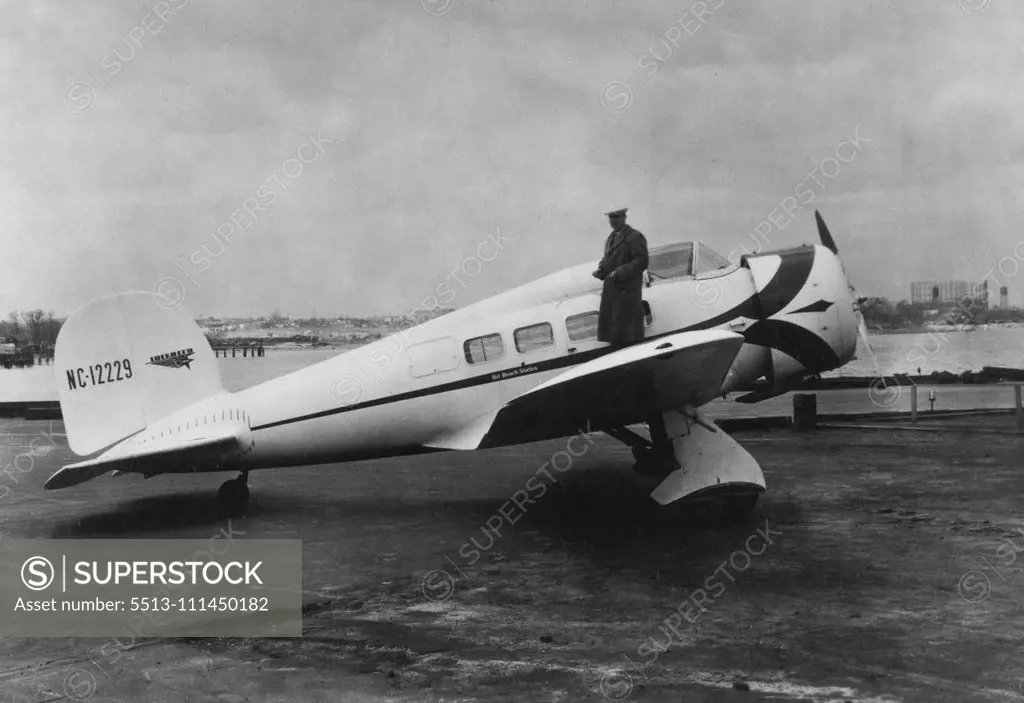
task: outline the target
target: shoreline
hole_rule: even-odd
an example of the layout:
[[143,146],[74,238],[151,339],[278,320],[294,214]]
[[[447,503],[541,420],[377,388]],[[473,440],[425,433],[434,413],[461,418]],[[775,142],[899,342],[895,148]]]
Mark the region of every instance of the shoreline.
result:
[[979,330],[1002,329],[1017,329],[1024,328],[1024,322],[1005,321],[1007,322],[987,322],[974,325],[956,324],[934,324],[908,325],[891,328],[875,327],[867,326],[869,335],[919,334],[945,332],[970,332]]
[[[749,421],[759,426],[774,426],[780,422],[787,424],[794,415],[795,401],[788,397],[797,394],[816,395],[817,416],[820,421],[835,419],[836,412],[826,409],[837,402],[849,402],[848,391],[866,391],[857,395],[869,408],[855,411],[851,415],[898,417],[909,412],[909,407],[903,408],[916,394],[923,405],[928,399],[918,395],[918,390],[944,387],[941,410],[961,413],[965,411],[996,410],[1012,412],[1014,387],[1024,385],[1024,370],[986,367],[982,372],[966,372],[962,374],[939,372],[929,376],[886,376],[884,382],[879,377],[859,376],[811,379],[777,397],[768,397],[753,405],[738,401],[741,397],[756,390],[757,386],[741,390],[735,390],[713,404],[724,402],[736,409],[721,416],[716,415],[716,422],[741,423],[735,426],[747,427]],[[22,418],[28,420],[62,420],[60,401],[55,398],[34,398],[16,395],[8,399],[0,399],[0,418]],[[949,400],[964,395],[969,404]],[[997,395],[999,399],[994,406],[992,401]],[[851,414],[848,409],[839,413]]]
[[[255,337],[239,337],[231,339],[208,339],[213,348],[238,348],[254,346],[261,346],[267,349],[279,349],[354,348],[375,342],[403,331],[400,329],[383,331],[380,336],[355,342],[324,342],[298,341],[294,339],[278,340]],[[893,327],[867,326],[869,335],[892,335],[919,334],[943,332],[968,332],[995,329],[1024,329],[1024,322],[1008,321],[995,321],[971,325],[963,324],[927,323]]]

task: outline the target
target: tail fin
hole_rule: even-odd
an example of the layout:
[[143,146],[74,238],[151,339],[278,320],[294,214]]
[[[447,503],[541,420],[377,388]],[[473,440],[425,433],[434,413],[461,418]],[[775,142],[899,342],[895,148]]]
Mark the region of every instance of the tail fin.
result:
[[91,454],[143,429],[155,421],[196,402],[223,392],[216,360],[209,343],[197,325],[182,310],[162,307],[152,292],[122,294],[99,299],[76,310],[62,327],[56,342],[54,365],[61,407],[69,446],[78,456]]

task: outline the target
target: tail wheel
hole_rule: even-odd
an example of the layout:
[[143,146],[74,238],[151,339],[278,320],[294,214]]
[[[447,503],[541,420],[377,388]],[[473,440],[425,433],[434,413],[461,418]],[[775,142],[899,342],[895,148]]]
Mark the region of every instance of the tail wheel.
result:
[[242,517],[248,513],[250,492],[247,483],[247,477],[243,476],[225,482],[218,490],[218,506],[225,517]]

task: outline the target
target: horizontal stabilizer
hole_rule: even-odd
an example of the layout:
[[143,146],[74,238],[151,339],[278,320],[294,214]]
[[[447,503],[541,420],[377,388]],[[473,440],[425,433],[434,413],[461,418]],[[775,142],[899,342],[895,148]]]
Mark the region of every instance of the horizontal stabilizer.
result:
[[241,421],[201,431],[197,427],[191,435],[167,437],[152,441],[140,441],[141,434],[128,439],[96,458],[64,466],[47,480],[44,487],[49,490],[60,489],[79,484],[112,471],[149,474],[186,471],[195,463],[211,466],[243,454],[253,447],[252,436],[248,425]]

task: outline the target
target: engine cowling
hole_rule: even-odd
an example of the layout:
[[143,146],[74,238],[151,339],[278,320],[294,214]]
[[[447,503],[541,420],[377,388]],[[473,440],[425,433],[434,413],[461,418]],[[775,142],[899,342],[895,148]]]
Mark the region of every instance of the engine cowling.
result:
[[815,245],[745,257],[757,289],[758,320],[744,332],[748,343],[767,348],[770,358],[769,369],[765,376],[772,391],[777,394],[797,387],[806,375],[819,373],[839,367],[851,357],[856,345],[857,323],[853,300],[840,262],[835,253],[823,246]]

